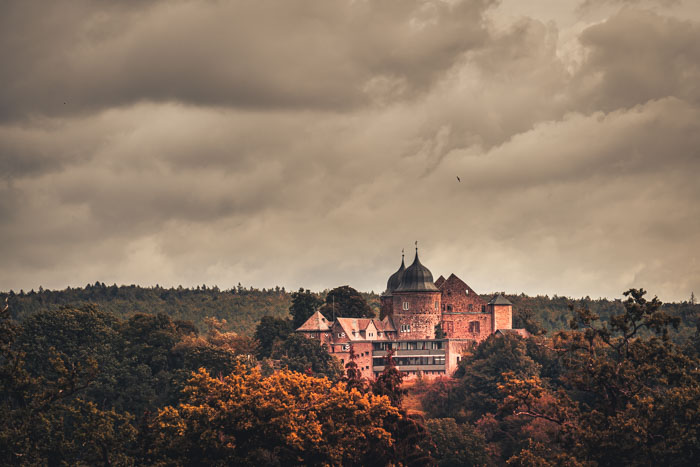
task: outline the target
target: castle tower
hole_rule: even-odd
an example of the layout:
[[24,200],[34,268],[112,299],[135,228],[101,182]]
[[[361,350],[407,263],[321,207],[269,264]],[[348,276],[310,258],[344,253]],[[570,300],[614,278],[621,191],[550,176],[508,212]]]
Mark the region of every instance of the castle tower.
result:
[[441,293],[434,284],[432,274],[428,269],[419,262],[417,247],[414,261],[403,273],[399,284],[392,294],[393,318],[397,331],[397,338],[401,340],[410,339],[433,339],[435,327],[441,320]]
[[493,325],[492,332],[495,332],[500,329],[512,329],[512,303],[502,295],[499,293],[487,304],[492,315],[492,321]]
[[386,290],[380,297],[380,319],[384,319],[385,317],[393,315],[393,293],[400,283],[405,269],[403,249],[402,252],[402,259],[400,268],[393,274],[389,277]]

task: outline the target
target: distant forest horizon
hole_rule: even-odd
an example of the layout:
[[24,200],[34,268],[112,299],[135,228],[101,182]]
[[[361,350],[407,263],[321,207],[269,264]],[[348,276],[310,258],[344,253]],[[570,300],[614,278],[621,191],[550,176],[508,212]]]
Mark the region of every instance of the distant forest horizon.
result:
[[[0,300],[7,300],[11,316],[20,321],[39,310],[54,309],[67,306],[77,307],[90,303],[95,304],[101,309],[123,318],[138,313],[156,314],[163,313],[174,319],[191,321],[201,330],[205,329],[205,318],[212,317],[227,321],[228,330],[252,337],[258,322],[264,316],[286,319],[290,317],[289,310],[293,291],[281,286],[266,288],[245,287],[240,283],[233,287],[226,289],[204,284],[194,287],[172,287],[128,285],[107,285],[100,281],[81,287],[68,287],[62,290],[44,289],[14,292],[0,292]],[[624,308],[620,298],[573,298],[555,294],[534,296],[501,292],[514,304],[514,327],[525,327],[524,321],[531,320],[549,334],[566,329],[573,314],[571,307],[578,309],[588,309],[597,314],[604,320]],[[695,332],[696,318],[700,312],[700,308],[692,293],[687,301],[665,303],[664,308],[670,315],[680,317],[681,323],[672,339],[681,341]],[[379,293],[359,291],[371,308],[379,315]],[[329,290],[312,291],[323,299]],[[487,300],[500,291],[479,295]],[[647,299],[655,296],[653,289],[647,291]]]

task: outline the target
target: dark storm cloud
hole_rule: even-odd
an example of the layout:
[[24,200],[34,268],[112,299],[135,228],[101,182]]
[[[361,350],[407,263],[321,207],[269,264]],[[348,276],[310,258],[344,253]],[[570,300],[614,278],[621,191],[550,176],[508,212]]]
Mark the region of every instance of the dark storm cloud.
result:
[[444,70],[450,68],[463,53],[483,43],[487,37],[481,15],[494,1],[486,0],[455,3],[389,0],[374,2],[296,0],[281,2],[156,2],[117,7],[105,2],[12,2],[5,4],[0,39],[5,46],[1,53],[3,86],[0,96],[1,117],[8,119],[38,114],[61,115],[147,100],[164,101],[174,100],[195,104],[258,108],[315,108],[342,109],[376,101],[392,100],[426,90]]
[[[0,143],[0,288],[61,287],[99,281],[153,284],[281,285],[319,289],[347,283],[361,289],[378,291],[398,265],[400,251],[420,239],[424,261],[436,275],[455,272],[480,291],[504,290],[566,295],[617,296],[628,287],[644,287],[666,299],[681,299],[700,289],[700,183],[700,104],[698,100],[698,24],[700,12],[691,17],[627,8],[573,25],[532,15],[509,17],[508,2],[467,1],[463,2],[149,2],[113,3],[84,1],[65,3],[6,2],[1,19],[2,59],[14,66],[2,68]],[[576,18],[579,0],[570,0],[568,8]]]

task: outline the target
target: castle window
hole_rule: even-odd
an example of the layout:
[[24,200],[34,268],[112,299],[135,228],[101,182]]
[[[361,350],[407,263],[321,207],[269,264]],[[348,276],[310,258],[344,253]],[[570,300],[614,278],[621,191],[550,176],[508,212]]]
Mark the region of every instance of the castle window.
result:
[[452,305],[447,305],[447,311],[450,312],[452,311]]
[[485,305],[482,305],[481,308],[482,313],[486,312],[486,308]]
[[442,304],[442,311],[445,311],[445,304]]
[[468,311],[473,311],[473,304],[468,304]]
[[401,332],[410,332],[410,325],[406,324],[402,324],[401,327]]
[[467,288],[465,291],[466,296],[467,295],[469,295],[469,291]]
[[403,302],[403,310],[409,310],[409,302]]
[[345,351],[349,351],[349,346],[350,348],[349,344],[345,344],[342,346],[342,350]]
[[480,323],[477,321],[473,321],[469,323],[469,332],[472,333],[480,333]]
[[339,332],[338,335],[339,338],[345,337],[345,333],[343,332]]
[[435,301],[434,304],[434,309],[437,310],[439,309],[439,306],[438,301]]

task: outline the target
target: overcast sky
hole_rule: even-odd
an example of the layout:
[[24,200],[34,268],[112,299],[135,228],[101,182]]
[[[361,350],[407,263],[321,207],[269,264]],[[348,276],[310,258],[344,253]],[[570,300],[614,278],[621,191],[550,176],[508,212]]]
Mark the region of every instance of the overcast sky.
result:
[[477,291],[619,298],[629,287],[643,287],[664,301],[685,300],[700,288],[700,1],[676,0],[250,1],[6,1],[0,4],[0,290],[79,286],[100,281],[108,284],[249,286],[323,289],[345,284],[379,293],[399,265],[402,247],[412,261],[414,240],[419,240],[421,261],[437,276],[454,272]]

